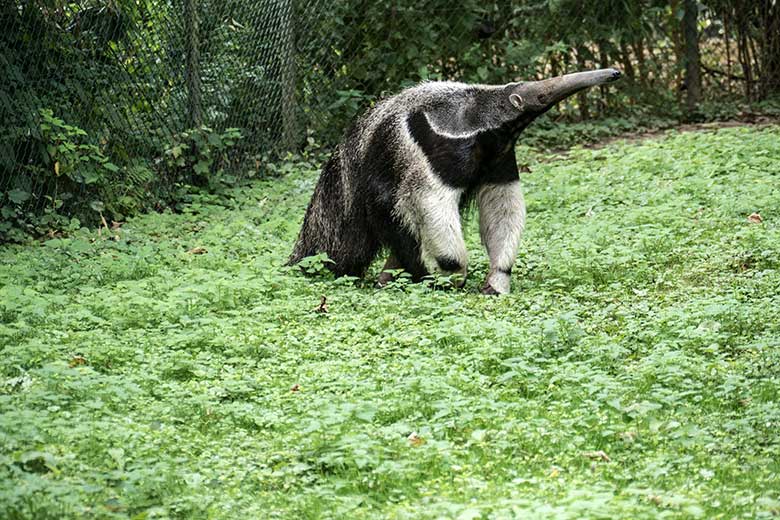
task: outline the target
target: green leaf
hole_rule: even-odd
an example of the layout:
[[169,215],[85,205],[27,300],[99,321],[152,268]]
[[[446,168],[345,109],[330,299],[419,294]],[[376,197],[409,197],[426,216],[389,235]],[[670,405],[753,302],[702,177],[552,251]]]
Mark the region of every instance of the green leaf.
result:
[[376,408],[370,405],[366,404],[360,408],[354,413],[355,417],[363,421],[367,422],[371,422],[374,418],[377,412]]
[[208,136],[208,142],[209,144],[218,148],[221,147],[223,143],[221,137],[217,134],[213,133]]
[[30,193],[26,191],[19,189],[12,189],[7,194],[9,199],[13,202],[17,204],[21,204],[27,201],[30,197]]
[[81,180],[86,184],[93,184],[100,180],[101,178],[96,169],[90,165],[84,167],[81,173]]
[[205,175],[209,173],[210,167],[210,162],[201,160],[194,165],[193,169],[197,174],[201,175]]

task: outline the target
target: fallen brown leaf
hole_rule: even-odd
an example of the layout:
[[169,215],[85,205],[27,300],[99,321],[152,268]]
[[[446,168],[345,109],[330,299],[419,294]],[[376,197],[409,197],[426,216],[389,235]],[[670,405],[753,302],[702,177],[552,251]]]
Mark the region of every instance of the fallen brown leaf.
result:
[[652,494],[647,496],[648,501],[649,501],[657,505],[661,505],[663,502],[663,498],[658,495],[652,495]]
[[418,447],[424,444],[425,440],[416,433],[418,432],[411,432],[407,438],[411,446]]
[[85,365],[88,363],[86,358],[81,354],[76,354],[69,362],[69,367],[72,368],[78,366]]
[[187,251],[190,254],[198,255],[207,253],[207,249],[203,247],[195,247]]
[[586,451],[581,453],[582,456],[592,459],[596,460],[600,460],[606,462],[610,462],[611,460],[609,456],[602,450],[595,451]]
[[759,213],[755,212],[750,215],[747,218],[749,222],[753,223],[758,224],[762,223],[763,220]]

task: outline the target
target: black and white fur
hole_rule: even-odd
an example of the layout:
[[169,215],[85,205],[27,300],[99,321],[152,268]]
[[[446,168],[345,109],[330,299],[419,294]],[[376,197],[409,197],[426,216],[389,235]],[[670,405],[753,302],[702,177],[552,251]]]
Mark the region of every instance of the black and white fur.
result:
[[[427,82],[406,90],[377,104],[360,118],[346,134],[323,170],[306,213],[302,229],[289,262],[293,264],[304,258],[324,251],[333,262],[331,269],[338,275],[362,276],[381,248],[390,251],[384,270],[403,268],[416,280],[433,272],[467,275],[467,254],[461,228],[460,209],[470,200],[477,200],[481,238],[490,259],[490,269],[482,290],[488,294],[509,293],[510,279],[526,217],[514,151],[516,140],[525,127],[560,100],[584,88],[617,79],[620,73],[612,69],[596,71],[573,74],[542,81],[492,86],[445,82]],[[380,276],[380,285],[391,279],[385,271]]]

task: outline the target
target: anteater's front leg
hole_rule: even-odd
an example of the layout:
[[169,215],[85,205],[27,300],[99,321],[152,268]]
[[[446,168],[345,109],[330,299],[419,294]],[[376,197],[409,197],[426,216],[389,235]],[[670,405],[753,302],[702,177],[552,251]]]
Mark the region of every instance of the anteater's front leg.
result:
[[481,291],[486,294],[505,294],[510,292],[510,278],[525,221],[525,205],[519,181],[514,180],[506,183],[486,184],[480,188],[477,195],[477,201],[479,209],[480,231],[481,239],[487,250],[490,262],[490,270]]
[[459,287],[465,283],[467,272],[467,252],[462,232],[459,205],[463,190],[444,186],[439,186],[433,190],[421,201],[420,238],[420,249],[422,262],[429,272],[460,275]]

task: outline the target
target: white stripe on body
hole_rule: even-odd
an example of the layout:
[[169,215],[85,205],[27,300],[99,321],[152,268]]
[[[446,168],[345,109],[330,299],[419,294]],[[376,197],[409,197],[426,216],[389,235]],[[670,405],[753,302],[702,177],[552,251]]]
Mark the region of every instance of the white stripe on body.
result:
[[429,115],[426,112],[424,115],[427,123],[433,132],[445,138],[458,139],[471,138],[479,135],[483,131],[481,130],[469,132],[454,132],[446,130],[437,126],[431,119]]
[[514,265],[521,236],[524,228],[526,213],[524,200],[519,180],[503,184],[490,184],[482,186],[478,191],[477,200],[479,211],[480,233],[481,239],[487,250],[490,262],[490,271],[486,280],[486,285],[490,285],[496,292],[503,294],[509,293],[510,287],[510,277],[509,273]]

